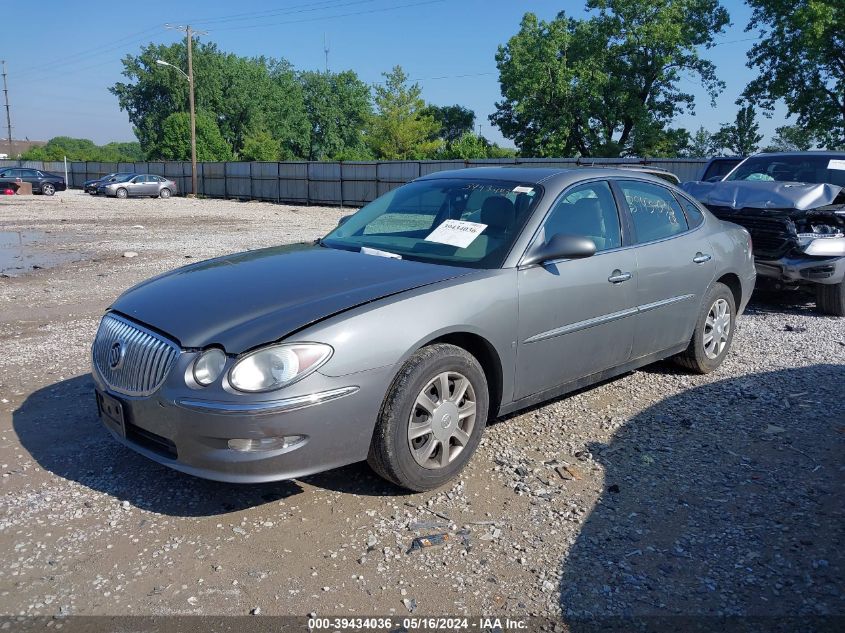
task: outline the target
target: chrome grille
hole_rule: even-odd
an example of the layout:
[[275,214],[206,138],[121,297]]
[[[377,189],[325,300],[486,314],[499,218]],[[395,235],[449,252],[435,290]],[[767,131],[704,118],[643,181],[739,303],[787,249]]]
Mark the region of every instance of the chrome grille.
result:
[[116,392],[127,395],[140,396],[148,395],[156,391],[164,381],[180,351],[177,345],[157,334],[116,315],[107,314],[102,320],[92,347],[92,358],[94,367],[109,388]]

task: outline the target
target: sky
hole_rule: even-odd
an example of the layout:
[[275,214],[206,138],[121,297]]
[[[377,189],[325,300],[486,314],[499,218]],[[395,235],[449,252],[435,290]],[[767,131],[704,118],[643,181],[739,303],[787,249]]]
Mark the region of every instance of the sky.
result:
[[[45,140],[60,135],[89,138],[98,143],[135,140],[130,123],[107,88],[122,79],[120,59],[128,53],[137,54],[146,43],[172,43],[180,37],[178,31],[167,30],[164,23],[187,24],[209,32],[201,39],[215,41],[222,50],[240,55],[285,58],[300,70],[325,69],[324,36],[329,49],[328,62],[330,71],[353,70],[367,83],[381,81],[381,74],[398,64],[422,87],[425,100],[440,105],[458,103],[474,110],[483,135],[501,144],[512,146],[488,120],[500,95],[495,59],[496,49],[517,32],[522,15],[528,10],[549,21],[562,9],[574,17],[584,17],[583,0],[321,0],[241,1],[185,0],[179,3],[148,0],[141,4],[91,1],[42,0],[39,11],[51,19],[38,21],[38,28],[5,29],[0,40],[0,59],[6,60],[13,131],[15,139]],[[751,10],[738,0],[721,0],[731,15],[732,25],[717,39],[718,45],[701,53],[713,62],[727,86],[713,108],[705,91],[692,78],[684,78],[681,87],[696,96],[696,114],[679,117],[674,124],[693,131],[701,125],[714,132],[720,124],[733,121],[737,108],[735,101],[755,72],[745,66],[745,55],[755,35],[744,31]],[[765,144],[784,121],[785,107],[778,107],[773,118],[758,117]],[[6,136],[5,121],[1,117],[2,137]]]

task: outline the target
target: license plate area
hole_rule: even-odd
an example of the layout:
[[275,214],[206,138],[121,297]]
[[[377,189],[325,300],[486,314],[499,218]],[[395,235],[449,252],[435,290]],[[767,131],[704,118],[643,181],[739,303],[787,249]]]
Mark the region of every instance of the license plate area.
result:
[[123,404],[118,400],[97,390],[95,392],[99,417],[104,424],[122,437],[126,437],[125,413]]

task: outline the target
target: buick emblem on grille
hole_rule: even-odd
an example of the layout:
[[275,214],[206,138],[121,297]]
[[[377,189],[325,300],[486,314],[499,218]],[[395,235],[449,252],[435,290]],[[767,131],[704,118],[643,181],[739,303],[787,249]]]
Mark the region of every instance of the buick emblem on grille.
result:
[[110,369],[115,370],[122,366],[125,354],[125,347],[121,341],[113,343],[109,351],[108,360]]

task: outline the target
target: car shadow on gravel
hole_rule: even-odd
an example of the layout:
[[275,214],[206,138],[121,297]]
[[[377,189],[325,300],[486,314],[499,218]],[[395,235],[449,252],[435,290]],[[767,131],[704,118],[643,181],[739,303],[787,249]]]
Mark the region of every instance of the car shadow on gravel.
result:
[[[616,630],[782,630],[782,625],[799,625],[791,630],[826,630],[845,621],[845,415],[842,399],[845,369],[832,363],[731,378],[703,385],[668,398],[627,421],[607,444],[592,443],[588,449],[606,469],[603,490],[562,564],[560,583],[562,614],[573,632]],[[815,616],[840,616],[838,620],[815,620]],[[789,623],[777,617],[802,618]]]

